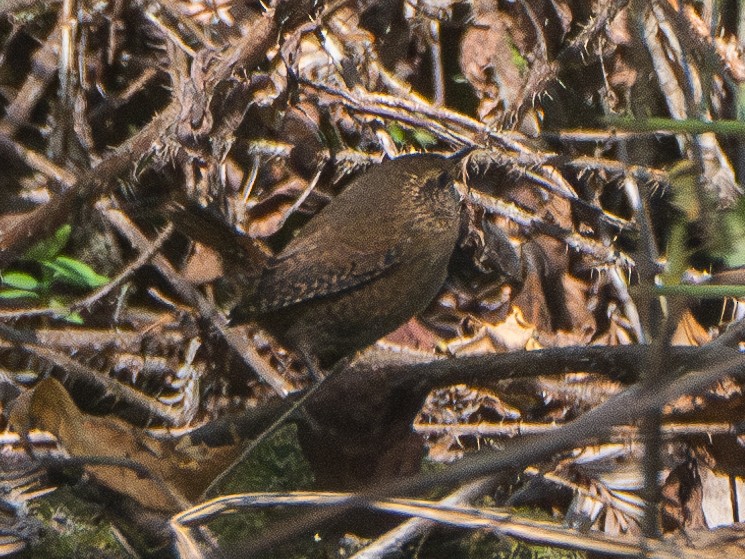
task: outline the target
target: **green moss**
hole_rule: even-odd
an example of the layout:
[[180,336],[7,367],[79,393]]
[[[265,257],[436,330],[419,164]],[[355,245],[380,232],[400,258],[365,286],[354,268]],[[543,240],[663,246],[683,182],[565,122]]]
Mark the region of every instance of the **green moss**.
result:
[[285,491],[311,488],[313,481],[313,475],[301,452],[297,438],[295,425],[288,425],[280,430],[266,441],[259,445],[244,463],[237,467],[235,471],[219,489],[218,494],[263,491]]
[[96,559],[107,558],[114,559],[131,557],[117,539],[109,523],[100,519],[100,509],[95,505],[82,501],[75,496],[72,488],[61,488],[47,496],[34,501],[33,510],[35,516],[42,522],[44,527],[40,541],[19,555],[25,559]]
[[463,537],[444,542],[441,538],[435,537],[425,542],[414,556],[432,559],[583,559],[587,556],[582,552],[528,544],[506,537],[501,538],[486,530],[480,530],[471,532],[463,531]]
[[[218,494],[224,495],[237,493],[305,490],[311,488],[313,481],[312,473],[300,450],[295,425],[288,425],[258,447],[252,454],[219,489]],[[282,511],[250,509],[217,519],[209,524],[209,528],[218,538],[221,544],[228,548],[259,534],[265,529],[273,525],[287,515],[288,511]],[[309,559],[326,557],[325,544],[310,537],[305,541],[293,546],[284,546],[276,552],[267,554],[266,558]],[[289,514],[298,513],[299,509],[289,511]]]

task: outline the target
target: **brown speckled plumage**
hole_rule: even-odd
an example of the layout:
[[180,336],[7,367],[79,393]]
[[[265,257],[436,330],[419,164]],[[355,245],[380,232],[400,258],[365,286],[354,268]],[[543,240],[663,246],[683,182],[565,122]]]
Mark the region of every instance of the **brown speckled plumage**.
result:
[[283,342],[325,367],[371,344],[423,310],[437,294],[445,280],[448,264],[460,231],[460,199],[453,182],[456,161],[432,154],[418,154],[398,158],[378,165],[358,177],[303,228],[298,234],[269,264],[262,274],[254,297],[261,324]]

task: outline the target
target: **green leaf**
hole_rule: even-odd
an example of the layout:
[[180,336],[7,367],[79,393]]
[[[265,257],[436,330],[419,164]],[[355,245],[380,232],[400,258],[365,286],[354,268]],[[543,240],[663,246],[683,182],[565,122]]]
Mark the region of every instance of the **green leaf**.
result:
[[511,60],[513,64],[522,75],[528,70],[529,66],[528,61],[514,44],[510,42],[510,48]]
[[59,309],[61,312],[55,314],[55,318],[60,319],[72,324],[81,325],[84,323],[81,315],[77,312],[70,311],[69,307],[60,300],[52,297],[49,301],[49,307],[53,309]]
[[100,287],[109,282],[109,278],[99,274],[86,264],[78,260],[63,256],[57,256],[53,260],[40,262],[46,267],[50,269],[54,272],[54,280],[71,286],[90,289]]
[[58,255],[60,251],[64,248],[69,240],[72,228],[68,223],[57,229],[53,236],[38,243],[29,249],[24,256],[25,260],[39,261],[51,259]]
[[667,259],[668,263],[666,271],[660,275],[663,284],[667,286],[679,284],[680,280],[688,266],[689,255],[690,251],[686,248],[686,228],[684,223],[675,223],[671,230],[667,250]]
[[745,200],[740,200],[735,207],[725,211],[717,212],[708,226],[712,232],[706,231],[706,238],[708,251],[714,258],[723,258],[728,267],[739,267],[745,265]]
[[693,221],[701,217],[702,209],[700,205],[697,192],[698,190],[698,178],[696,168],[694,164],[686,159],[678,162],[669,169],[668,173],[669,179],[672,189],[673,202],[677,208],[681,210],[689,221]]
[[35,290],[39,288],[39,282],[36,278],[29,274],[21,272],[11,272],[13,271],[4,273],[1,277],[2,284],[6,286],[23,290]]
[[740,211],[731,211],[725,213],[722,217],[722,223],[725,224],[728,235],[726,250],[720,251],[726,262],[729,267],[737,267],[745,265],[745,222]]
[[412,135],[415,140],[421,147],[426,148],[431,146],[437,143],[437,138],[425,129],[418,128],[413,130]]
[[406,135],[404,130],[401,126],[396,123],[391,123],[388,127],[388,132],[395,143],[400,146],[404,145],[406,142]]
[[25,298],[38,299],[39,295],[35,292],[22,289],[6,288],[0,288],[0,299],[8,300]]
[[77,325],[83,325],[84,323],[82,316],[77,312],[73,312],[59,317],[66,322]]

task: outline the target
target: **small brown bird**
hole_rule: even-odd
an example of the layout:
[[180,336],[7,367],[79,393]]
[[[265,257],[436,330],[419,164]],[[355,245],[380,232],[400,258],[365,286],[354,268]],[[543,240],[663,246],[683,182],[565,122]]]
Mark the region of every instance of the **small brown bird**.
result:
[[260,323],[283,343],[325,368],[371,344],[422,311],[435,297],[445,281],[448,264],[460,232],[461,198],[454,184],[455,167],[460,158],[448,158],[433,154],[413,154],[388,161],[374,167],[358,177],[300,230],[298,234],[265,268],[252,298]]

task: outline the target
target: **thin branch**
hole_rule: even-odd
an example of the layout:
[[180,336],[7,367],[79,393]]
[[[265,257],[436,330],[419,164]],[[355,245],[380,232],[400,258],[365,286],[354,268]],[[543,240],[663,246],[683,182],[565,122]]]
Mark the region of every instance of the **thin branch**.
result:
[[[152,263],[169,282],[176,292],[194,308],[202,319],[206,320],[247,363],[255,372],[281,396],[285,397],[294,390],[293,386],[273,369],[265,364],[252,344],[248,343],[236,332],[227,328],[227,319],[190,283],[183,276],[177,272],[164,256],[157,254],[152,258]],[[114,227],[135,247],[142,253],[150,252],[152,244],[147,238],[121,211],[112,209],[104,212],[105,216]]]
[[172,424],[172,414],[169,406],[162,405],[139,392],[109,377],[102,374],[98,371],[81,363],[61,352],[42,345],[33,334],[18,330],[0,323],[0,336],[15,344],[21,349],[30,353],[62,369],[67,374],[89,385],[98,387],[101,391],[132,406],[134,410],[140,410],[147,416],[155,417],[167,424]]
[[482,207],[489,212],[505,217],[516,223],[529,231],[537,231],[551,236],[562,241],[569,247],[594,258],[601,264],[615,264],[628,269],[634,266],[633,259],[611,246],[605,246],[597,241],[581,235],[573,231],[545,221],[511,203],[471,190],[469,196],[473,202]]
[[439,485],[450,485],[464,483],[494,474],[506,468],[519,468],[548,459],[558,453],[596,441],[605,440],[612,432],[613,427],[635,420],[686,394],[697,393],[726,376],[742,376],[745,371],[745,356],[734,349],[723,352],[718,351],[707,368],[700,370],[690,369],[665,385],[648,386],[640,383],[633,386],[575,420],[549,433],[510,441],[499,452],[484,452],[471,456],[440,472],[419,475],[382,484],[355,496],[343,499],[328,511],[317,511],[311,518],[306,515],[285,519],[282,526],[273,525],[258,536],[239,543],[240,557],[256,554],[318,527],[319,525],[339,518],[353,508],[368,506],[370,502],[389,495],[417,493]]
[[90,307],[95,303],[110,293],[124,282],[135,272],[150,261],[157,252],[161,249],[163,244],[170,236],[174,229],[173,224],[168,224],[158,235],[153,241],[148,250],[143,252],[132,262],[124,267],[124,269],[118,273],[116,277],[87,297],[71,305],[71,310],[77,310]]
[[[640,541],[634,538],[618,537],[595,533],[589,534],[570,529],[558,523],[524,519],[511,511],[470,507],[454,504],[413,499],[381,499],[373,499],[368,504],[372,509],[406,516],[415,516],[447,525],[471,529],[488,529],[499,535],[509,536],[541,545],[582,550],[626,557],[638,557],[643,550],[652,548],[653,552],[647,556],[657,559],[678,559],[680,547],[652,541]],[[171,520],[171,527],[183,549],[195,548],[185,528],[202,524],[220,516],[242,509],[277,507],[313,507],[334,508],[356,498],[350,493],[292,492],[288,493],[251,493],[231,495],[214,499],[175,516]],[[367,554],[363,552],[355,557],[382,557],[378,554]]]
[[[453,424],[443,423],[414,423],[415,432],[425,435],[432,435],[445,434],[455,437],[471,436],[476,437],[489,437],[510,438],[547,433],[557,428],[556,422],[539,423],[526,421],[503,421],[499,423],[482,422],[471,424],[457,423]],[[663,422],[661,426],[662,435],[667,438],[701,435],[705,436],[732,435],[736,436],[743,433],[745,426],[741,423],[727,422],[705,423],[690,423],[672,420]],[[608,440],[610,442],[626,442],[630,440],[639,438],[639,428],[634,426],[618,426],[613,428]]]

